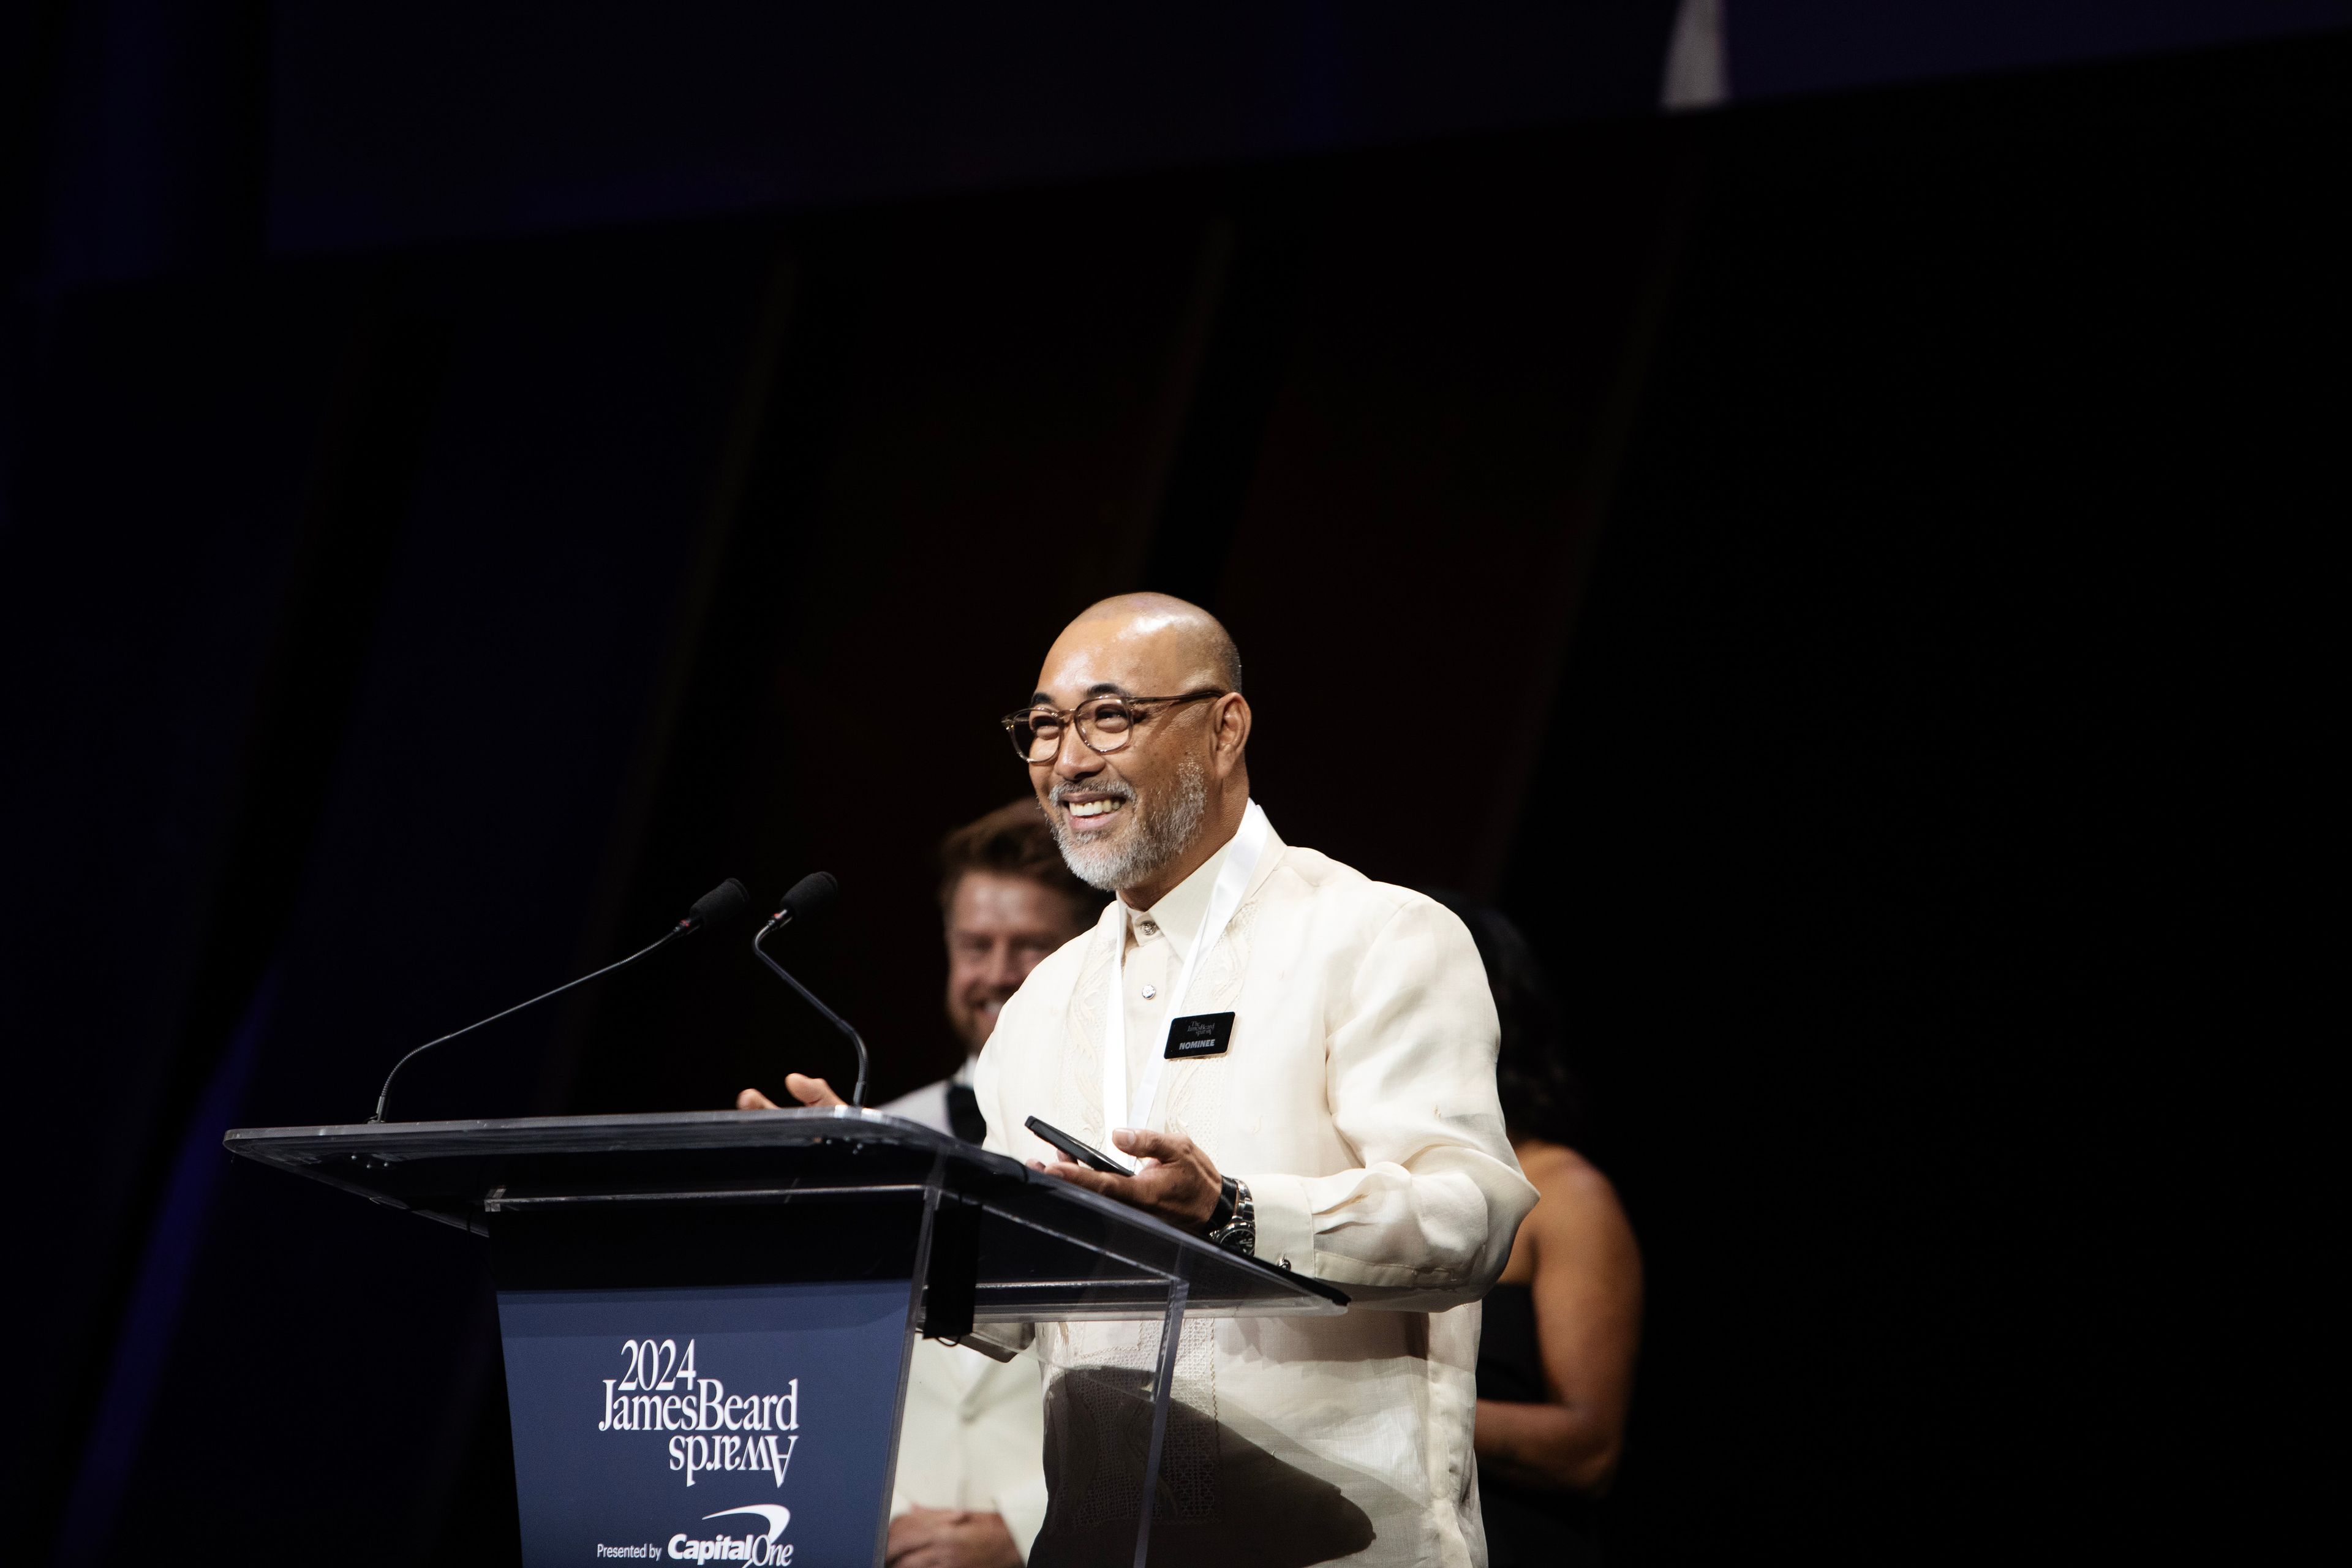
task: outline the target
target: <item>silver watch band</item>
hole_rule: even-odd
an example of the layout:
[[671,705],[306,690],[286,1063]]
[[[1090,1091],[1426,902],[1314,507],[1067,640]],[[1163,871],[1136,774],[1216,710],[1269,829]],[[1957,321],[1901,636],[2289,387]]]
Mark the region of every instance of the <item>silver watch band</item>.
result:
[[1254,1201],[1246,1182],[1236,1179],[1234,1214],[1226,1225],[1208,1234],[1208,1239],[1219,1247],[1247,1256],[1255,1256],[1255,1235]]

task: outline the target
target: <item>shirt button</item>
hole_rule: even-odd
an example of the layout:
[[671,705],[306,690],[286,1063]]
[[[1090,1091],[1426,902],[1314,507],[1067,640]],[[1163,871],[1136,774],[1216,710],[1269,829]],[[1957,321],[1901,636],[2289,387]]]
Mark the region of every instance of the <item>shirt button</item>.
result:
[[1156,997],[1156,987],[1149,984],[1141,987],[1141,996],[1148,1001]]
[[1147,919],[1139,922],[1138,929],[1140,933],[1146,935],[1157,935],[1159,929],[1155,922]]

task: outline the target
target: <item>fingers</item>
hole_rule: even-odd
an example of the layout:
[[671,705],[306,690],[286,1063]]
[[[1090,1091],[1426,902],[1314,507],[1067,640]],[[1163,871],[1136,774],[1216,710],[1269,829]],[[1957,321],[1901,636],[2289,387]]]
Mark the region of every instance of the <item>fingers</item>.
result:
[[[787,1075],[785,1085],[788,1094],[799,1104],[804,1106],[845,1106],[847,1102],[835,1093],[825,1080],[796,1073]],[[785,1109],[756,1088],[745,1088],[737,1096],[736,1109],[744,1110]]]
[[894,1517],[889,1522],[886,1542],[886,1563],[898,1565],[911,1552],[920,1548],[936,1537],[936,1525],[919,1516],[930,1510],[918,1509]]
[[919,1506],[891,1520],[887,1539],[886,1562],[889,1568],[919,1568],[928,1563],[947,1563],[952,1560],[946,1553],[952,1530],[970,1517],[964,1511]]
[[1046,1173],[1100,1194],[1132,1202],[1120,1189],[1133,1178],[1114,1176],[1068,1161],[1056,1161],[1037,1167]]
[[1198,1226],[1214,1212],[1218,1193],[1213,1175],[1204,1179],[1187,1165],[1150,1163],[1133,1176],[1111,1175],[1071,1162],[1056,1160],[1049,1163],[1030,1162],[1030,1168],[1182,1226]]
[[797,1073],[789,1073],[785,1080],[786,1091],[803,1105],[814,1107],[845,1106],[847,1102],[831,1089],[826,1080]]
[[1183,1135],[1134,1129],[1118,1129],[1112,1132],[1114,1146],[1126,1152],[1154,1157],[1162,1162],[1176,1160],[1193,1149],[1192,1141]]
[[1155,1212],[1168,1193],[1173,1173],[1157,1168],[1151,1174],[1121,1175],[1104,1173],[1074,1163],[1056,1161],[1044,1167],[1048,1174],[1131,1206]]

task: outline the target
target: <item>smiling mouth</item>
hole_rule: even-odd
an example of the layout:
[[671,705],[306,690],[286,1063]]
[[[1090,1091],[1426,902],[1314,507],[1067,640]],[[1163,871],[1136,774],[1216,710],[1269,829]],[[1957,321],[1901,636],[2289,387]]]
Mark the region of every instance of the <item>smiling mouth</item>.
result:
[[1127,803],[1123,799],[1106,797],[1066,803],[1066,809],[1074,819],[1099,818],[1115,813],[1123,808]]

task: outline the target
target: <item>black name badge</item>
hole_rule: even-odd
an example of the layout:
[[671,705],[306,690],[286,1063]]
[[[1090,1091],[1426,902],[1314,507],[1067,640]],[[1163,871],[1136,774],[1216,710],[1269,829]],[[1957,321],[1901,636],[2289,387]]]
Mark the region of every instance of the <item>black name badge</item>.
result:
[[1165,1059],[1183,1059],[1221,1055],[1227,1051],[1235,1017],[1233,1012],[1178,1017],[1171,1021],[1164,1055]]

